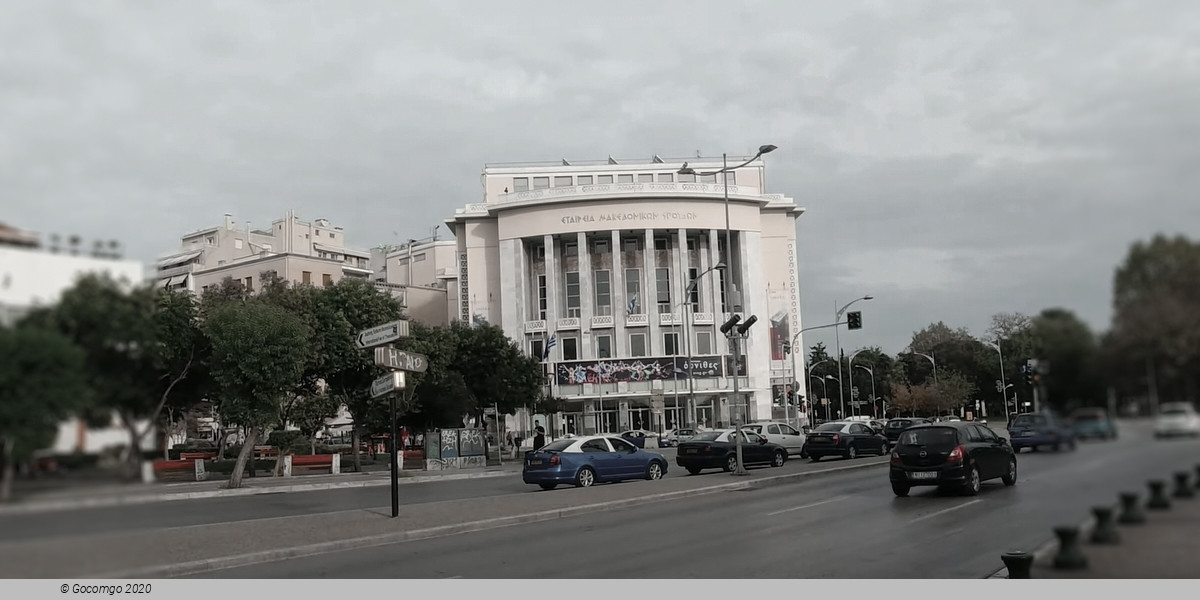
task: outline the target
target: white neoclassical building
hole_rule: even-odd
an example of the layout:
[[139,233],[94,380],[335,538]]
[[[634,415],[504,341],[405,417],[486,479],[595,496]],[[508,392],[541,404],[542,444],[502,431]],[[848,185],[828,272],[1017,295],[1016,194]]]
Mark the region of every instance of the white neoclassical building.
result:
[[[686,159],[695,174],[680,174],[684,161],[655,158],[648,160],[485,165],[483,201],[458,209],[446,223],[457,238],[459,295],[457,320],[498,324],[533,355],[545,359],[552,395],[567,400],[567,409],[550,423],[557,433],[614,432],[629,428],[664,429],[694,423],[709,427],[727,424],[745,414],[750,420],[782,416],[782,408],[773,408],[785,385],[793,381],[790,358],[783,350],[801,324],[797,276],[796,219],[804,212],[790,197],[766,193],[764,164],[760,158],[728,173],[728,218],[732,248],[725,269],[714,269],[726,255],[725,182],[718,173],[722,159]],[[718,329],[733,314],[758,317],[741,344],[737,398],[731,371],[731,343]],[[729,157],[729,165],[740,165],[750,157]],[[724,277],[729,277],[730,298],[724,294]]]

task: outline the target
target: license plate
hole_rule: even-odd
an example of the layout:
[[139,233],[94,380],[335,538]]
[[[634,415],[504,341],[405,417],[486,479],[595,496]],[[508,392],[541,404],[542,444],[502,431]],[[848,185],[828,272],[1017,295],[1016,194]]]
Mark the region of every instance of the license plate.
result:
[[695,454],[699,451],[698,450],[693,448],[688,448],[690,449],[685,449],[684,452],[686,454]]
[[530,460],[530,465],[540,465],[544,462],[543,461],[539,459],[535,460]]
[[909,475],[911,479],[935,479],[939,476],[937,472],[910,472]]

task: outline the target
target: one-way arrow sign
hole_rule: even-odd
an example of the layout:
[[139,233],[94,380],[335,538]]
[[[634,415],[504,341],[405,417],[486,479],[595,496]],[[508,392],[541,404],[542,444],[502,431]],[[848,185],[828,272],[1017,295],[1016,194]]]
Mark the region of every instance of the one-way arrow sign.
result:
[[420,354],[398,350],[393,348],[374,348],[375,364],[382,367],[412,372],[423,373],[428,369],[428,360],[426,356]]
[[356,343],[359,348],[367,348],[393,342],[403,337],[409,337],[409,325],[408,321],[402,320],[389,323],[361,331],[356,338]]

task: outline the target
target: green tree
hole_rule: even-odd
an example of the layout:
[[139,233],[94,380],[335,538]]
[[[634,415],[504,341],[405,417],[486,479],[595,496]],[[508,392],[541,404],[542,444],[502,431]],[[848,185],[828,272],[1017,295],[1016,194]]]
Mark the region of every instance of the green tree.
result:
[[1061,308],[1043,310],[1033,321],[1031,326],[1032,336],[1037,346],[1036,352],[1041,361],[1042,385],[1047,394],[1041,400],[1044,404],[1062,412],[1079,405],[1103,406],[1105,402],[1103,385],[1099,383],[1098,344],[1096,336],[1087,325],[1072,312]]
[[10,499],[16,463],[31,458],[32,453],[53,443],[60,422],[82,406],[88,395],[84,353],[59,333],[33,328],[0,329],[0,462],[2,469],[0,480],[0,503]]
[[295,389],[308,363],[312,333],[302,319],[286,309],[257,299],[250,299],[240,303],[233,303],[214,308],[204,323],[204,329],[212,347],[212,376],[222,393],[221,413],[231,421],[243,425],[247,434],[230,479],[229,488],[240,487],[245,466],[256,442],[263,437],[265,428],[278,422],[282,404]]

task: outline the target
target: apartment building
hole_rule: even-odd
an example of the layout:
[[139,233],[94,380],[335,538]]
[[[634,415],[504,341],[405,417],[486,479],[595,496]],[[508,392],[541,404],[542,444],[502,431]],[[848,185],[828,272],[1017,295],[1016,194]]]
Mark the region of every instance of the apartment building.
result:
[[[657,429],[695,423],[710,427],[730,423],[736,418],[771,418],[773,385],[794,380],[783,346],[801,326],[797,280],[796,221],[803,211],[790,197],[765,191],[765,163],[760,158],[720,176],[721,159],[690,158],[686,161],[694,173],[680,173],[685,161],[655,158],[651,159],[485,165],[483,174],[484,202],[468,204],[445,222],[456,237],[458,257],[458,300],[455,319],[494,322],[546,364],[551,394],[566,399],[569,407],[555,422],[559,433],[610,432],[639,427]],[[718,329],[733,314],[759,317],[741,346],[742,360],[731,362],[731,344]],[[734,394],[733,364],[737,365],[738,394]],[[748,160],[731,158],[734,166]]]
[[457,243],[454,239],[440,240],[435,234],[428,238],[410,241],[400,245],[379,247],[372,250],[371,264],[376,268],[372,278],[377,288],[391,291],[402,298],[408,317],[428,325],[439,326],[447,325],[455,313],[458,297]]

